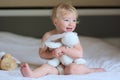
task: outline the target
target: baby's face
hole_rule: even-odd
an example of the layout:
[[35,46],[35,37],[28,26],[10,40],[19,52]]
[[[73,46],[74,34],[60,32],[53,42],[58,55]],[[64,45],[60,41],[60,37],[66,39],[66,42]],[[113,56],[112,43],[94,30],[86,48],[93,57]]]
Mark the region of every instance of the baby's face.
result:
[[74,31],[76,27],[77,19],[75,13],[68,11],[64,10],[66,11],[64,11],[60,13],[59,12],[59,17],[57,19],[56,23],[56,27],[59,32],[70,32]]

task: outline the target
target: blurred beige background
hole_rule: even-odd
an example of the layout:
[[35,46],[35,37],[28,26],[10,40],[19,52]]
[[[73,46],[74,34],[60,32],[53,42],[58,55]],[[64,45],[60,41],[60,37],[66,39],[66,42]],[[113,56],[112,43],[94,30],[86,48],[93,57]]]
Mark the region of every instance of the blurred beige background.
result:
[[61,2],[69,2],[73,4],[74,6],[81,7],[82,6],[83,7],[87,7],[85,6],[89,7],[94,6],[92,7],[97,6],[97,7],[101,6],[105,6],[103,7],[108,6],[115,7],[120,6],[120,0],[0,0],[0,7],[52,7]]

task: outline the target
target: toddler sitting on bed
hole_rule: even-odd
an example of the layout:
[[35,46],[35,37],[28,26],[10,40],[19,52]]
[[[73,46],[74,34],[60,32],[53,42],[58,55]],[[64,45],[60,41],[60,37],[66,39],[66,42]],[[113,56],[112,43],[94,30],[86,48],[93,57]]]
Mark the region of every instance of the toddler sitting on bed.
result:
[[[60,34],[66,32],[72,32],[74,31],[76,27],[77,21],[78,16],[77,11],[74,7],[69,4],[65,3],[62,3],[60,4],[53,9],[52,16],[52,20],[55,27],[55,29],[50,31],[46,33],[45,34],[42,39],[43,44],[47,39],[49,37],[55,34]],[[51,51],[50,49],[49,51],[49,48],[43,45],[44,46],[40,47],[39,52],[40,57],[48,59],[55,58],[55,57],[58,58],[64,54],[65,54],[74,59],[83,57],[83,50],[80,44],[80,42],[78,42],[75,46],[71,48],[67,48],[64,46],[62,46]],[[21,63],[21,72],[24,77],[29,77],[36,78],[50,74],[60,74],[59,70],[57,70],[59,69],[48,64],[44,64],[37,68],[38,69],[33,70],[32,71],[27,63],[23,63],[22,65]],[[81,64],[71,63],[70,65],[66,66],[65,66],[61,64],[63,69],[63,71],[65,75],[72,74],[84,74],[96,72],[102,72],[106,71],[102,68],[89,68],[84,65],[86,64]],[[61,41],[59,40],[61,39],[57,40],[57,41]]]

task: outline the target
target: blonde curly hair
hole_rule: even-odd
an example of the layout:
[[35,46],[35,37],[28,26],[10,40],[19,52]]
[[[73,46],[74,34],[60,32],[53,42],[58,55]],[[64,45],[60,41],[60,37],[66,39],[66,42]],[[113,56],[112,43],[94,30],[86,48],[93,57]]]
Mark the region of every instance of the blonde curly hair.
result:
[[61,3],[59,4],[55,7],[53,8],[51,17],[52,19],[52,20],[56,18],[60,18],[62,16],[60,14],[64,13],[64,11],[68,11],[73,13],[76,17],[77,18],[78,18],[78,14],[76,8],[71,5],[72,4],[66,3]]

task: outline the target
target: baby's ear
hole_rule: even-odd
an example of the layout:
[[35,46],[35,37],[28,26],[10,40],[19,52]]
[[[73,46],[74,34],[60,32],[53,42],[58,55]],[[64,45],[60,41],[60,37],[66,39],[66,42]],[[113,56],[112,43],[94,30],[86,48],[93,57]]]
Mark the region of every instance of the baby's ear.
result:
[[52,20],[54,25],[56,26],[58,20],[56,19],[58,18],[56,18]]

